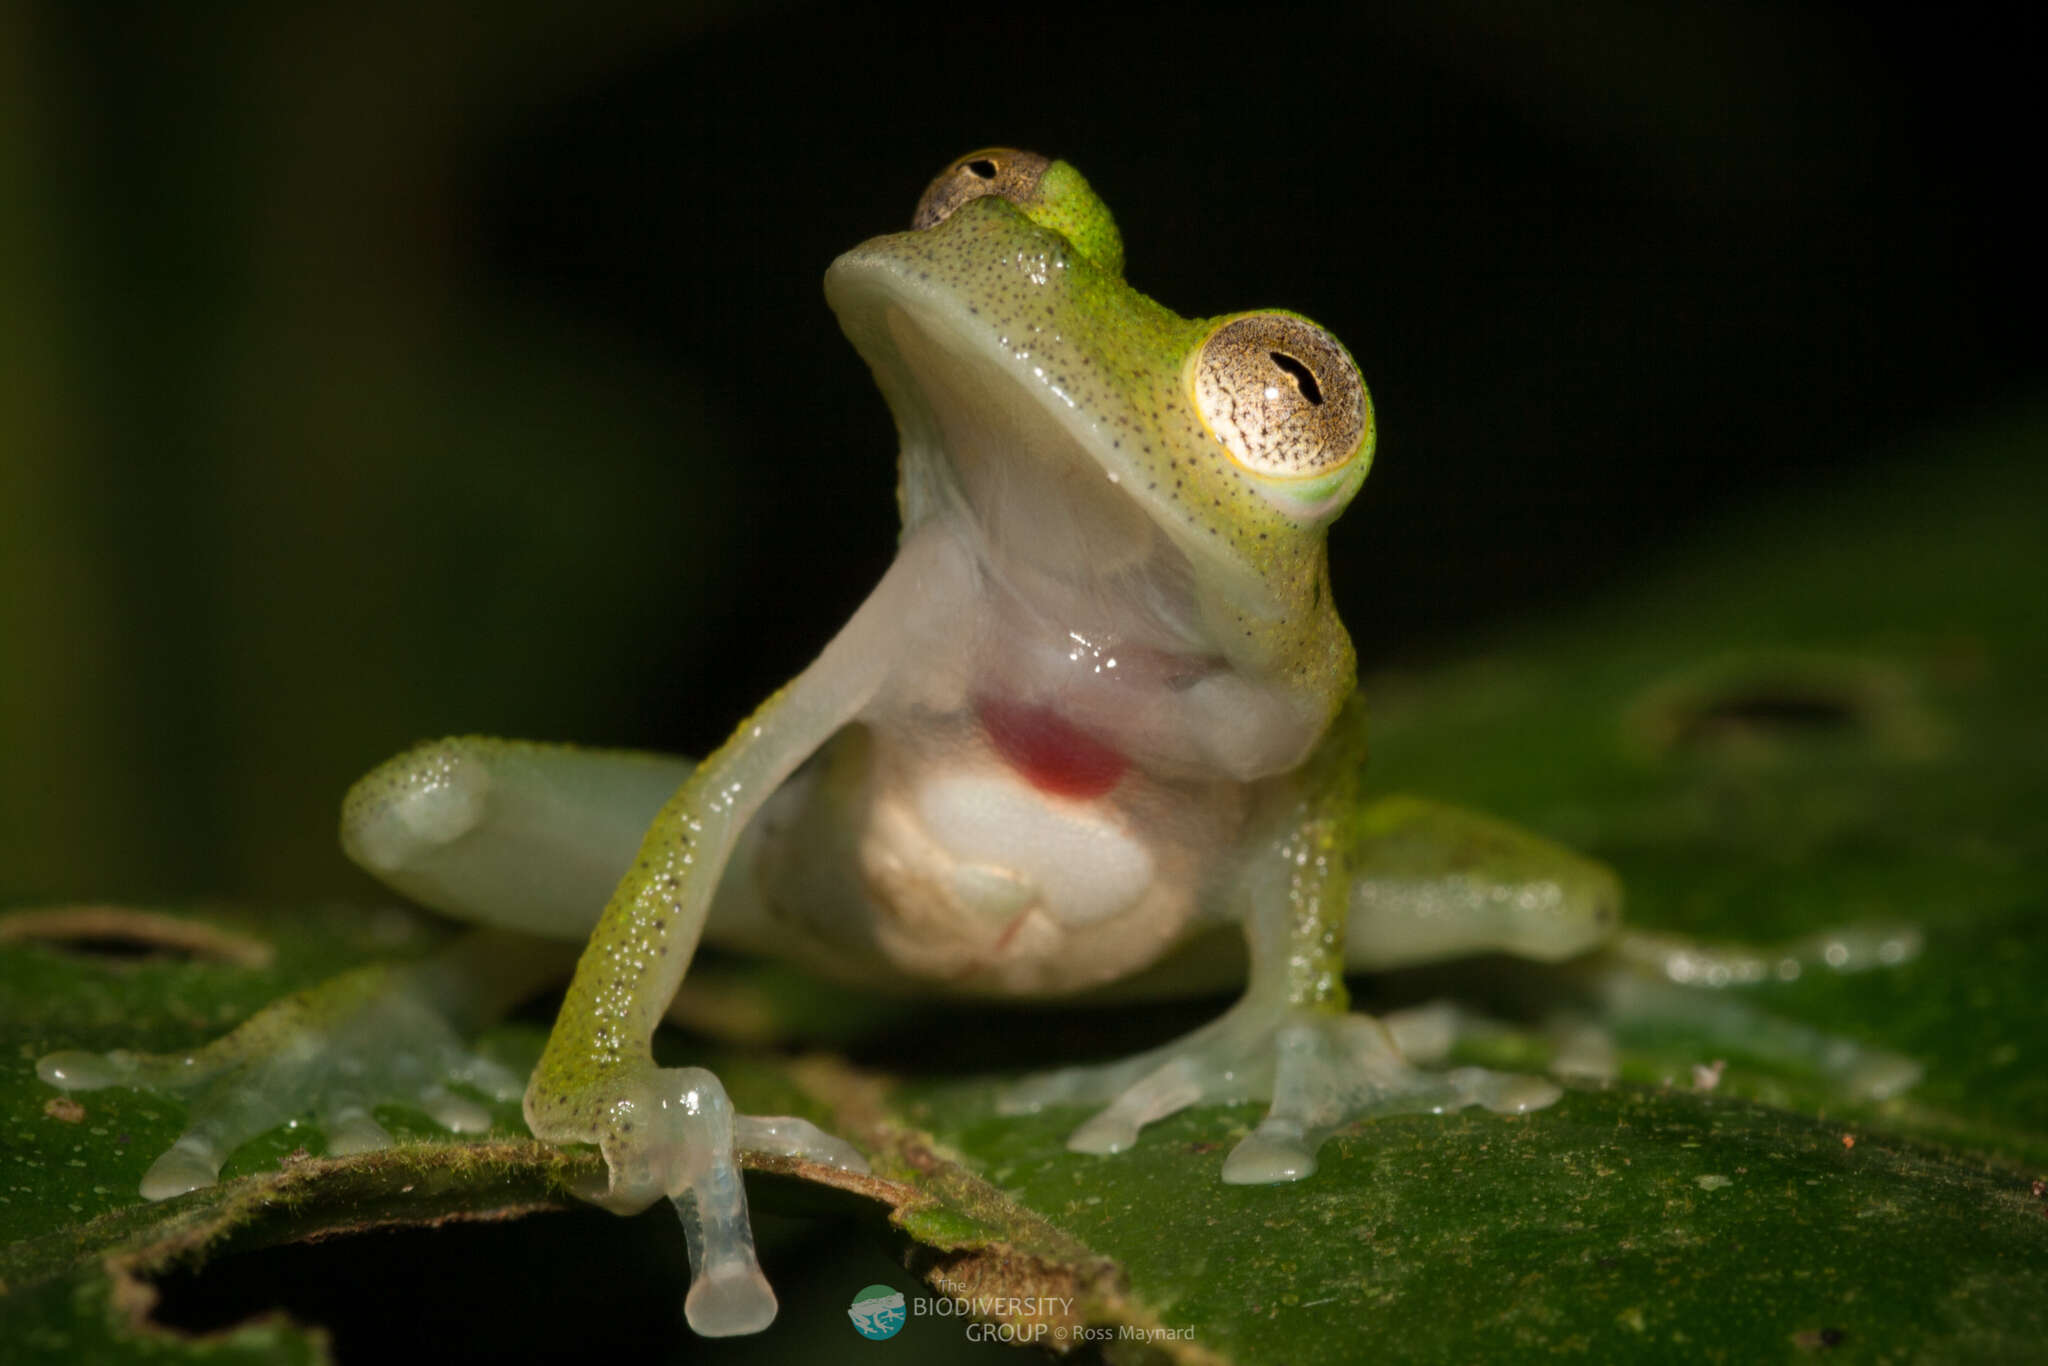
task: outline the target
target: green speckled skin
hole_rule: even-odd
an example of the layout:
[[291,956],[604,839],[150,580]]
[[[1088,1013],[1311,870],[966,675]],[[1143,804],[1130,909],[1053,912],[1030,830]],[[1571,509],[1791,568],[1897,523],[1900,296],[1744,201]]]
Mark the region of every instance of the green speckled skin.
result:
[[[1099,1107],[1069,1138],[1077,1152],[1123,1152],[1145,1126],[1190,1105],[1264,1099],[1272,1109],[1222,1164],[1226,1183],[1268,1183],[1308,1177],[1323,1138],[1358,1117],[1479,1105],[1515,1113],[1556,1099],[1554,1084],[1467,1067],[1439,1074],[1411,1065],[1395,1025],[1349,1012],[1344,969],[1488,949],[1554,960],[1589,949],[1614,930],[1612,877],[1565,852],[1426,802],[1361,807],[1365,709],[1354,693],[1354,650],[1330,598],[1324,535],[1365,479],[1375,448],[1370,397],[1347,351],[1312,322],[1281,310],[1184,320],[1126,284],[1115,221],[1076,170],[1031,154],[989,148],[953,163],[927,191],[910,231],[871,239],[832,264],[824,293],[888,402],[898,430],[901,540],[892,566],[822,652],[701,761],[463,736],[415,747],[362,780],[344,803],[342,842],[352,858],[407,896],[486,926],[421,969],[347,981],[270,1010],[199,1058],[220,1074],[143,1190],[155,1198],[211,1183],[227,1153],[277,1119],[308,1108],[359,1150],[391,1142],[367,1107],[412,1097],[453,1128],[481,1121],[441,1080],[515,1090],[464,1051],[460,1035],[555,970],[564,940],[585,944],[523,1106],[536,1137],[601,1146],[608,1180],[588,1198],[625,1213],[671,1198],[681,1215],[694,1274],[685,1314],[706,1335],[758,1332],[777,1307],[755,1260],[737,1152],[771,1152],[859,1171],[860,1153],[799,1121],[738,1114],[710,1071],[656,1066],[651,1041],[704,936],[875,988],[999,997],[1074,997],[1243,983],[1242,999],[1210,1025],[1147,1055],[1018,1081],[999,1103],[1010,1114],[1056,1104]],[[76,1090],[173,1074],[186,1061],[52,1054],[45,1079]]]
[[[1130,499],[1189,556],[1202,579],[1219,649],[1256,671],[1283,671],[1328,720],[1353,687],[1355,655],[1329,592],[1325,530],[1365,480],[1374,447],[1370,418],[1357,456],[1331,474],[1305,479],[1264,481],[1225,457],[1188,399],[1188,367],[1203,340],[1229,318],[1186,320],[1150,299],[1003,200],[988,197],[968,204],[936,230],[878,238],[848,253],[833,267],[839,290],[851,289],[846,277],[879,276],[904,296],[951,315],[985,355],[1003,363],[1016,384],[1044,389],[1065,406],[1065,423]],[[914,526],[940,502],[931,486],[945,478],[936,444],[916,429],[910,377],[878,363],[875,370],[905,436],[899,498],[906,528]],[[857,346],[892,349],[858,320],[845,323]],[[1107,210],[1091,197],[1092,212],[1107,228]]]
[[[1369,404],[1355,452],[1335,469],[1305,478],[1271,479],[1250,471],[1223,450],[1190,399],[1191,368],[1203,343],[1225,320],[1186,320],[1131,288],[1120,275],[1122,248],[1108,210],[1071,166],[1054,161],[1021,206],[994,194],[964,203],[930,229],[874,238],[835,262],[826,290],[889,400],[904,443],[898,492],[906,536],[959,501],[944,440],[918,387],[925,382],[889,331],[891,311],[923,310],[949,328],[948,341],[1037,398],[1145,518],[1188,558],[1211,646],[1234,668],[1285,689],[1319,735],[1353,689],[1355,653],[1331,602],[1324,545],[1326,527],[1362,483],[1373,453]],[[765,740],[801,757],[825,737],[789,746],[782,694],[750,716],[663,809],[589,940],[526,1102],[529,1121],[542,1137],[601,1142],[609,1151],[631,1140],[615,1112],[631,1077],[650,1070],[649,1039],[687,964],[743,813],[726,789],[733,761]],[[1293,939],[1302,949],[1288,979],[1301,1000],[1342,1008],[1341,889],[1332,899],[1296,879]],[[1302,833],[1326,841],[1332,816],[1318,805]]]

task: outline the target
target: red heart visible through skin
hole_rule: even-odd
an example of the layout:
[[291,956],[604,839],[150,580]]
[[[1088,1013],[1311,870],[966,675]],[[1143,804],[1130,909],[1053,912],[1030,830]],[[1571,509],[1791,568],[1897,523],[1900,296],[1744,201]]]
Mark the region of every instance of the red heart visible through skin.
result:
[[1076,727],[1052,708],[984,696],[975,699],[976,714],[998,753],[1037,789],[1068,798],[1085,799],[1101,796],[1115,786],[1129,766],[1127,756]]

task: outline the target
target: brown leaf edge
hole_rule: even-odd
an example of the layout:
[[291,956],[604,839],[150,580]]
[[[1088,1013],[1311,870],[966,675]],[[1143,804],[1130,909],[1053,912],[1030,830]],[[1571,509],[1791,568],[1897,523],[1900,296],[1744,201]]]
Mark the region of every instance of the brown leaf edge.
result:
[[[492,1139],[480,1142],[428,1141],[342,1158],[291,1157],[277,1171],[247,1175],[181,1198],[179,1209],[134,1204],[79,1225],[15,1243],[0,1253],[0,1284],[16,1289],[93,1269],[106,1277],[113,1332],[143,1341],[221,1341],[273,1316],[268,1315],[204,1336],[156,1323],[154,1277],[177,1266],[195,1266],[225,1254],[393,1228],[430,1228],[456,1222],[491,1222],[580,1205],[570,1191],[601,1171],[594,1149],[557,1149],[531,1140]],[[1016,1328],[1020,1337],[1054,1348],[1108,1339],[1115,1361],[1227,1366],[1227,1359],[1198,1343],[1159,1335],[1164,1321],[1132,1294],[1120,1266],[993,1186],[923,1132],[900,1122],[887,1105],[888,1082],[834,1059],[816,1056],[791,1063],[788,1077],[829,1118],[826,1127],[861,1146],[877,1174],[857,1174],[790,1158],[746,1155],[746,1169],[838,1191],[872,1203],[910,1240],[905,1262],[927,1285],[987,1322]]]

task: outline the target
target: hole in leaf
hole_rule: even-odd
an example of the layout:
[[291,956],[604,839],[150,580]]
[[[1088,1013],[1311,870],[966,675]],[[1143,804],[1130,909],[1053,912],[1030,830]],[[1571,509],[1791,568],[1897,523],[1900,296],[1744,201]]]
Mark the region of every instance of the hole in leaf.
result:
[[1680,744],[1696,743],[1714,731],[1727,728],[1777,732],[1786,735],[1844,730],[1859,723],[1857,700],[1844,693],[1792,686],[1759,687],[1714,699],[1691,716],[1676,740]]
[[155,1324],[187,1333],[212,1333],[277,1310],[329,1333],[334,1361],[383,1363],[410,1346],[449,1361],[808,1360],[819,1322],[843,1321],[851,1288],[880,1280],[908,1287],[903,1270],[873,1243],[871,1230],[754,1212],[762,1263],[782,1302],[777,1321],[762,1335],[729,1340],[704,1340],[691,1333],[681,1317],[689,1272],[680,1225],[667,1201],[640,1215],[627,1220],[593,1209],[485,1221],[377,1229],[218,1255],[200,1267],[179,1267],[150,1278],[160,1297],[150,1317]]
[[1687,754],[1746,761],[1787,759],[1803,754],[1844,756],[1860,749],[1887,758],[1923,759],[1939,750],[1943,730],[1921,705],[1911,676],[1897,665],[1869,659],[1798,652],[1772,652],[1717,659],[1650,688],[1630,711],[1630,727],[1653,755]]
[[279,1308],[301,1323],[320,1325],[332,1335],[336,1361],[371,1361],[394,1346],[394,1331],[411,1343],[441,1344],[461,1359],[603,1358],[626,1343],[603,1335],[630,1333],[647,1342],[665,1333],[689,1340],[679,1314],[688,1272],[679,1236],[671,1258],[657,1228],[643,1218],[604,1226],[601,1211],[527,1217],[498,1223],[449,1223],[436,1228],[390,1228],[222,1255],[197,1268],[179,1267],[153,1279],[160,1298],[151,1317],[157,1324],[191,1333],[215,1332]]
[[0,943],[36,942],[73,955],[101,959],[113,964],[170,959],[222,962],[258,969],[269,967],[275,956],[270,943],[197,920],[152,911],[105,905],[82,905],[0,913]]

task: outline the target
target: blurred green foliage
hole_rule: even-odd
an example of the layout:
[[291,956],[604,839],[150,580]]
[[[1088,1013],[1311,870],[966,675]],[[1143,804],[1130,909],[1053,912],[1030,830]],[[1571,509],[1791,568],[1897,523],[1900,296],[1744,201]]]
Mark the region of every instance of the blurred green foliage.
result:
[[1226,60],[1231,12],[1158,27],[1139,14],[977,11],[884,18],[826,7],[655,3],[279,6],[248,1],[205,7],[20,3],[0,12],[0,297],[0,898],[364,890],[332,852],[333,804],[352,776],[417,737],[462,729],[701,749],[827,638],[888,556],[890,435],[881,408],[816,295],[831,253],[901,221],[926,174],[971,144],[1006,139],[1072,155],[1123,215],[1136,283],[1187,313],[1277,303],[1304,308],[1348,339],[1378,394],[1384,437],[1379,470],[1333,544],[1339,594],[1369,662],[1620,573],[1711,505],[1847,475],[1888,437],[2036,377],[2040,335],[2011,300],[2002,250],[2021,241],[1999,202],[2001,44],[1847,5],[1743,11],[1687,0],[1535,10],[1491,0],[1301,11],[1260,25],[1255,62]]
[[[2019,603],[2048,586],[2036,512],[2048,490],[2048,418],[2037,412],[1930,440],[1879,479],[1732,521],[1637,584],[1479,643],[1453,665],[1369,680],[1380,742],[1368,772],[1377,787],[1478,803],[1612,860],[1637,925],[1762,946],[1856,923],[1911,923],[1927,945],[1913,962],[1845,976],[1814,970],[1730,994],[1783,1020],[1911,1056],[1927,1073],[1911,1092],[1879,1103],[1851,1101],[1802,1066],[1716,1038],[1682,1017],[1624,1041],[1622,1076],[1527,1116],[1402,1116],[1349,1126],[1323,1147],[1314,1177],[1278,1188],[1222,1185],[1222,1156],[1258,1119],[1258,1106],[1204,1107],[1168,1117],[1113,1159],[1065,1151],[1078,1109],[1004,1118],[984,1073],[1128,1051],[1198,1023],[1215,1004],[1107,1010],[868,1007],[774,969],[724,963],[710,1025],[783,1017],[865,1065],[664,1034],[663,1058],[714,1065],[746,1111],[802,1113],[857,1142],[890,1183],[831,1176],[829,1190],[756,1169],[748,1183],[756,1208],[807,1215],[763,1243],[785,1313],[764,1338],[705,1344],[676,1325],[680,1234],[666,1208],[629,1222],[587,1212],[448,1228],[566,1206],[561,1181],[596,1159],[525,1142],[515,1103],[500,1104],[491,1140],[456,1140],[407,1110],[379,1110],[406,1146],[308,1167],[304,1130],[281,1127],[235,1153],[224,1185],[145,1207],[133,1183],[184,1122],[177,1103],[121,1089],[60,1098],[33,1077],[33,1059],[52,1047],[182,1046],[210,1036],[274,995],[368,956],[420,952],[435,932],[398,910],[209,908],[192,919],[276,953],[117,957],[0,935],[0,1344],[35,1342],[46,1360],[174,1350],[108,1313],[109,1271],[162,1291],[159,1319],[187,1328],[224,1326],[280,1302],[360,1355],[389,1349],[391,1305],[484,1355],[553,1351],[775,1361],[844,1350],[846,1296],[872,1280],[916,1290],[909,1274],[854,1246],[879,1234],[919,1273],[989,1296],[1071,1296],[1080,1325],[1188,1330],[1161,1348],[1186,1360],[1351,1362],[1366,1335],[1383,1361],[1523,1361],[1530,1352],[1752,1361],[1840,1348],[1842,1360],[2030,1361],[2048,1324],[2048,1085],[2047,935],[2045,640]],[[1569,968],[1472,960],[1358,981],[1368,1009],[1445,993],[1469,1003],[1558,1005]],[[907,1339],[939,1361],[971,1358],[961,1319],[921,1320]],[[1546,1045],[1523,1033],[1476,1044],[1474,1061],[1533,1068]],[[538,1056],[541,1024],[494,1029],[484,1047],[510,1063]],[[259,1327],[228,1346],[254,1360],[291,1360],[296,1343]],[[856,1235],[816,1237],[825,1218]]]

